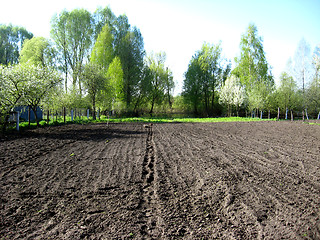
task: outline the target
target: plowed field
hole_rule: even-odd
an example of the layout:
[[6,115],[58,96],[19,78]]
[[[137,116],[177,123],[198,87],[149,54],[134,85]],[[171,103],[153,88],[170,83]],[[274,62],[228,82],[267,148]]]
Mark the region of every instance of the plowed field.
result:
[[241,123],[179,123],[157,124],[146,127],[139,123],[72,125],[39,129],[26,132],[20,136],[0,140],[0,239],[320,239],[320,126],[304,124],[300,122],[243,122]]

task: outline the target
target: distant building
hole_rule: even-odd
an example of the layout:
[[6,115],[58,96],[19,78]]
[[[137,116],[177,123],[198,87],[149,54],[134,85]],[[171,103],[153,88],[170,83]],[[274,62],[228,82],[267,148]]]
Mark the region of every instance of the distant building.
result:
[[[22,119],[26,121],[28,121],[29,117],[29,106],[16,106],[13,111],[17,112],[18,110],[20,113],[20,119]],[[37,109],[37,117],[39,121],[42,120],[43,116],[43,112],[39,106]],[[30,107],[30,121],[35,121],[35,117],[32,109]]]

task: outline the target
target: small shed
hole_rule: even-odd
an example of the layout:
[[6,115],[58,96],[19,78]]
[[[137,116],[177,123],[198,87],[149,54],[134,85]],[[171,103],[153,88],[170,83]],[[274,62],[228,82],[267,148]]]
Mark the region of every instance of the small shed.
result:
[[[28,121],[29,117],[29,106],[16,106],[13,111],[18,112],[16,111],[20,112],[20,119],[22,119],[26,121]],[[39,121],[42,120],[43,116],[43,112],[40,107],[37,107],[37,112],[36,110],[37,117]],[[30,121],[35,121],[35,118],[33,110],[30,107]]]

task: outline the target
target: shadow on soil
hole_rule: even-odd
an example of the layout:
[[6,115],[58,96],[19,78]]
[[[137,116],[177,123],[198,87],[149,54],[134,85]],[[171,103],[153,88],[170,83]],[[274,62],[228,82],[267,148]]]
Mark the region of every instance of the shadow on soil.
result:
[[[147,132],[143,130],[142,124],[135,123],[135,125],[139,125],[142,127],[140,129],[135,131],[131,130],[125,130],[122,125],[120,129],[116,124],[91,124],[85,125],[73,124],[61,126],[55,126],[35,129],[31,130],[27,130],[19,133],[11,133],[1,136],[0,142],[3,141],[10,140],[18,138],[42,138],[62,140],[87,141],[94,141],[96,142],[109,140],[119,138],[133,138],[137,137],[142,134],[146,134]],[[133,128],[128,126],[128,129],[132,129]],[[124,125],[132,125],[127,123]]]

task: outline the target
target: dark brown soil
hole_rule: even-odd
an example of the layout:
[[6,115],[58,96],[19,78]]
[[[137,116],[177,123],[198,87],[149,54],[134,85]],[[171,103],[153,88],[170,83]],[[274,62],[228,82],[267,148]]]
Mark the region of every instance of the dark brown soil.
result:
[[320,239],[320,126],[305,124],[301,122],[252,122],[248,123],[189,123],[155,124],[147,127],[140,123],[120,124],[69,125],[33,130],[16,137],[0,141],[0,239],[267,239]]

